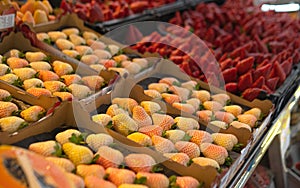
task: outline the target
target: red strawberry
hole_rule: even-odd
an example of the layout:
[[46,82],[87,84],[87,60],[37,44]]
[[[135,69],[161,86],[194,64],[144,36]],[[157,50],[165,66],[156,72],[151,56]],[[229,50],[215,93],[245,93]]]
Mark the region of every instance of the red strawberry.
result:
[[267,77],[267,76],[270,72],[272,67],[272,63],[271,65],[270,63],[266,65],[261,67],[257,67],[257,68],[253,73],[253,79],[256,80],[261,76],[265,77],[266,79]]
[[238,89],[241,91],[247,90],[246,89],[251,87],[253,82],[252,76],[251,72],[249,72],[241,76],[240,77],[238,83]]
[[282,63],[281,62],[281,66],[284,71],[286,75],[289,75],[290,71],[291,72],[293,64],[292,58],[291,57],[289,58]]
[[254,88],[261,88],[265,83],[265,77],[261,76],[252,84],[253,89]]
[[149,155],[145,154],[128,154],[124,159],[126,166],[127,166],[132,170],[137,173],[140,172],[150,172],[155,164],[156,164],[155,160]]
[[261,89],[265,90],[268,94],[274,93],[273,92],[267,85],[263,85]]
[[134,183],[135,177],[136,177],[134,172],[130,170],[126,169],[108,168],[107,167],[106,172],[108,175],[108,180],[110,181],[117,186],[121,185],[122,184],[127,183],[131,184]]
[[264,92],[264,90],[259,88],[250,88],[246,89],[242,94],[242,97],[247,100],[252,101],[259,96],[260,93]]
[[274,61],[276,62],[274,63],[272,71],[270,75],[270,78],[277,77],[277,75],[280,79],[279,78],[279,83],[280,85],[285,81],[286,77],[286,75],[283,69],[279,63],[278,61]]
[[238,89],[238,84],[236,83],[230,82],[232,83],[227,83],[225,86],[226,91],[232,93],[237,93]]
[[199,157],[200,153],[200,149],[198,145],[192,142],[183,141],[179,141],[175,143],[175,148],[179,151],[177,152],[185,153],[192,159],[196,157]]
[[227,69],[222,72],[225,83],[231,82],[235,82],[237,79],[237,69],[238,68],[235,67]]
[[227,69],[231,67],[232,65],[232,59],[231,58],[227,58],[227,59],[221,62],[220,61],[220,66],[222,71]]
[[249,57],[247,58],[242,60],[237,63],[236,67],[238,71],[239,74],[241,75],[247,72],[253,67],[254,61],[254,57]]
[[275,91],[276,89],[276,87],[278,83],[280,78],[279,77],[276,77],[268,79],[266,84],[268,87],[269,88],[271,89],[269,90]]

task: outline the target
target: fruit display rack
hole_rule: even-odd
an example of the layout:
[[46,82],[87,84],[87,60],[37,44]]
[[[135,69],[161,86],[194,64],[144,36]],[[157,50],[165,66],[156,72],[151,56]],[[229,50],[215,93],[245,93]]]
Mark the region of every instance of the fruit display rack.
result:
[[[191,187],[243,187],[264,156],[268,153],[270,166],[274,174],[276,186],[283,188],[291,177],[285,163],[285,159],[290,143],[290,130],[289,122],[292,109],[298,102],[300,97],[299,76],[299,52],[298,27],[300,21],[291,19],[287,14],[263,13],[258,8],[246,3],[265,26],[260,31],[254,22],[252,15],[248,15],[238,2],[239,10],[224,11],[232,6],[233,1],[229,0],[220,6],[206,1],[194,1],[186,0],[171,3],[121,20],[92,25],[90,29],[84,26],[84,22],[73,14],[69,14],[49,24],[18,24],[15,30],[22,32],[12,33],[4,38],[0,48],[2,73],[0,87],[10,91],[22,101],[26,101],[32,97],[40,102],[34,103],[31,98],[29,104],[46,104],[42,110],[33,112],[36,122],[23,128],[22,123],[10,122],[14,129],[9,135],[1,132],[0,143],[18,146],[45,156],[41,158],[25,150],[8,146],[0,146],[1,159],[9,162],[8,166],[18,163],[21,168],[27,167],[15,154],[22,153],[21,158],[29,162],[32,177],[39,177],[39,181],[48,184],[47,180],[36,174],[37,167],[27,158],[38,159],[41,163],[63,167],[55,170],[67,181],[58,182],[72,187],[70,179],[79,187],[104,184],[108,187],[182,187],[185,182]],[[156,30],[132,48],[121,49],[125,46],[92,30],[109,30],[123,24],[140,20],[153,20],[161,19],[183,27],[189,32],[178,33],[172,28],[153,28]],[[219,89],[216,75],[208,74],[208,79],[196,68],[195,63],[180,50],[188,48],[187,41],[194,42],[187,37],[190,31],[204,39],[210,50],[214,52],[221,67],[227,91]],[[165,45],[142,43],[148,37],[164,41],[172,39],[171,35],[180,34],[179,49],[166,50]],[[30,96],[27,86],[36,89],[48,90],[46,96]],[[82,15],[82,11],[88,9],[80,4],[70,4],[63,0],[64,9],[75,5],[77,13]],[[14,108],[6,116],[20,116],[27,121],[32,121],[23,114],[15,113],[20,109]],[[268,21],[271,17],[275,17],[281,21],[279,25]],[[46,68],[50,73],[44,77],[40,68]],[[207,71],[213,71],[212,62],[207,62]],[[45,15],[48,20],[54,19],[52,11]],[[282,27],[289,29],[290,33],[278,32]],[[155,53],[155,60],[146,58],[151,54],[143,52]],[[49,113],[39,121],[40,116],[46,109]],[[100,8],[93,1],[92,12]],[[96,18],[88,17],[84,21],[94,22]],[[36,178],[29,179],[28,184],[36,183]],[[47,1],[43,5],[39,2],[36,6],[45,8]],[[13,45],[12,41],[20,40],[20,45]],[[234,14],[240,15],[241,20],[235,20]],[[75,75],[68,84],[67,76]],[[54,81],[46,79],[56,74]],[[6,124],[1,124],[1,130],[5,131]],[[4,173],[12,170],[6,165]],[[146,5],[137,4],[142,9],[146,9]],[[83,87],[77,91],[72,85]],[[204,9],[208,9],[210,14],[203,14]],[[128,14],[119,10],[120,16]],[[41,17],[37,16],[35,21],[39,23]],[[118,175],[124,173],[127,179]],[[198,60],[202,60],[206,57],[199,56]],[[110,8],[118,8],[117,3]],[[214,81],[211,86],[206,81]],[[52,178],[52,173],[44,175]],[[159,58],[158,53],[166,59]],[[135,165],[144,166],[137,169]],[[12,183],[18,180],[11,178]]]

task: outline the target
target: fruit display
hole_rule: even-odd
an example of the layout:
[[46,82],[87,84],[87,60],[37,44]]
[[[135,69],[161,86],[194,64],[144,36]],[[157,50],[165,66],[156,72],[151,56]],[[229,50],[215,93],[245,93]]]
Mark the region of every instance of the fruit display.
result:
[[[146,52],[157,53],[163,57],[168,58],[176,64],[189,75],[207,82],[218,87],[222,85],[224,79],[226,91],[239,95],[246,99],[251,101],[256,98],[261,94],[272,94],[281,86],[291,73],[293,65],[298,63],[300,59],[299,50],[299,22],[291,18],[287,13],[263,12],[251,3],[237,2],[232,0],[228,0],[221,6],[211,3],[201,3],[193,10],[188,10],[181,13],[177,12],[174,17],[169,20],[169,23],[181,26],[187,32],[183,32],[179,27],[171,26],[164,29],[165,35],[160,34],[156,31],[145,37],[133,47],[142,53]],[[208,49],[204,50],[194,39],[195,35],[205,42]],[[215,65],[221,70],[219,72]]]
[[196,188],[203,184],[191,176],[182,176],[174,175],[168,176],[163,174],[161,170],[164,170],[152,157],[146,154],[137,153],[133,153],[125,148],[123,148],[114,143],[114,139],[110,135],[103,133],[86,134],[75,129],[68,129],[56,134],[55,139],[31,143],[28,147],[28,150],[37,154],[42,158],[55,166],[67,176],[66,180],[72,181],[75,185],[75,187],[97,187],[101,186],[114,188],[119,187],[170,187],[180,187],[184,188],[188,183],[189,187]]
[[16,23],[20,22],[20,21],[34,25],[49,23],[49,22],[57,19],[57,15],[55,15],[52,5],[50,4],[48,0],[37,0],[39,1],[33,0],[28,0],[27,2],[20,6],[19,7],[17,3],[15,8],[17,12],[16,13]]
[[49,44],[54,46],[60,50],[66,55],[70,57],[74,58],[87,65],[88,65],[93,69],[99,72],[103,70],[110,70],[122,73],[127,72],[131,74],[135,74],[150,66],[150,63],[144,58],[131,58],[127,55],[122,53],[122,49],[118,46],[113,44],[106,44],[101,41],[101,37],[94,32],[86,31],[81,32],[78,28],[67,28],[60,31],[51,31],[47,32],[37,33],[37,38],[41,41],[47,42]]
[[74,3],[66,0],[62,0],[60,8],[67,12],[73,12],[77,14],[83,20],[91,23],[95,23],[107,21],[115,19],[125,18],[129,16],[134,14],[141,13],[145,10],[162,6],[169,3],[175,2],[177,0],[162,0],[158,1],[142,0],[144,1],[130,0],[123,1],[117,0],[112,1],[104,0],[106,1],[88,0],[81,0]]
[[38,121],[46,115],[46,109],[40,106],[36,105],[32,105],[25,103],[22,101],[15,98],[11,94],[11,93],[6,90],[2,89],[0,89],[0,127],[2,132],[6,132],[10,134],[11,134],[18,131],[23,128]]
[[22,52],[17,49],[12,49],[1,57],[1,73],[0,80],[4,81],[9,84],[16,86],[37,97],[44,96],[50,97],[53,96],[57,96],[63,100],[82,99],[98,91],[108,83],[100,76],[96,75],[85,76],[81,76],[77,74],[71,65],[65,62],[57,60],[51,60],[51,56],[47,56],[44,52],[38,51],[40,52],[32,51]]

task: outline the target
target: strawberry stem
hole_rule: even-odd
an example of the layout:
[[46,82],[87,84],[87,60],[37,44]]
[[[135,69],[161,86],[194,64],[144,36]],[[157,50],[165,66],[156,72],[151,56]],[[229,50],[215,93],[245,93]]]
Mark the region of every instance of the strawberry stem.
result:
[[77,136],[74,132],[71,137],[70,136],[69,141],[73,143],[78,145],[82,145],[85,144],[84,140],[84,136],[85,135],[81,134]]
[[158,165],[154,165],[151,171],[154,173],[163,172],[163,168],[162,167]]
[[14,116],[20,117],[20,114],[22,110],[16,110],[18,111],[13,111],[11,115]]
[[201,88],[200,83],[197,83],[195,87],[193,88],[196,90],[200,90]]
[[134,183],[135,184],[145,184],[147,181],[147,177],[143,176],[139,178],[135,178]]
[[169,183],[170,181],[169,188],[180,188],[177,184],[176,182],[177,178],[177,176],[173,175],[169,177]]
[[106,126],[108,129],[113,129],[113,122],[111,121],[110,120]]
[[198,184],[197,188],[203,188],[205,184],[204,182],[199,182],[199,186]]
[[49,56],[47,56],[42,60],[47,62],[50,63],[51,61],[51,57]]
[[172,84],[175,86],[176,86],[180,87],[181,85],[181,83],[179,82],[174,81]]
[[205,110],[205,108],[203,104],[200,104],[199,106],[199,110]]
[[43,118],[46,114],[46,111],[42,111],[38,113],[38,119],[39,119]]
[[187,166],[191,166],[193,162],[193,160],[191,158],[187,164]]
[[182,141],[190,141],[190,140],[192,137],[187,134],[186,133],[182,139]]
[[9,68],[8,67],[5,73],[6,74],[7,74],[11,73],[11,69]]
[[100,155],[98,154],[96,154],[93,158],[90,164],[96,164],[96,161],[99,159]]
[[233,160],[230,156],[226,158],[225,161],[224,165],[228,167],[230,167],[233,161]]
[[51,45],[51,39],[49,38],[45,39],[42,41],[48,44]]
[[19,54],[19,58],[25,58],[25,53],[21,52],[19,52],[18,56]]
[[18,130],[22,129],[28,126],[29,125],[28,122],[22,122],[18,128]]
[[105,174],[103,178],[104,180],[108,180],[110,174],[106,173],[108,174]]
[[177,129],[178,128],[177,123],[176,123],[172,125],[170,129],[173,130]]
[[239,153],[240,153],[244,145],[245,144],[239,143],[235,145],[234,146],[232,150],[233,151]]
[[3,97],[2,101],[8,102],[12,100],[12,95],[9,96],[4,98]]
[[231,105],[231,100],[230,99],[226,101],[226,106]]
[[18,79],[14,81],[12,85],[16,86],[17,87],[22,88],[23,84],[22,80],[19,78]]
[[7,57],[5,56],[3,56],[1,60],[3,64],[7,64]]
[[51,154],[57,157],[62,157],[62,150],[60,145],[56,142],[56,146],[55,144],[54,149],[55,151]]

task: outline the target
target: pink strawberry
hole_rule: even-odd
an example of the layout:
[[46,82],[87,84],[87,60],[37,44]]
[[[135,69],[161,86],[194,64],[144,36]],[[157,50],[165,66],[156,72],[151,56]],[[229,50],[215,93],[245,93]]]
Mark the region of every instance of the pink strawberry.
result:
[[159,83],[164,83],[170,85],[168,86],[178,85],[180,83],[179,80],[173,77],[165,77],[161,79],[160,78]]
[[226,112],[220,111],[215,112],[214,114],[216,118],[217,119],[221,121],[223,121],[229,124],[235,120],[235,116],[233,114]]
[[98,150],[96,154],[97,155],[98,153],[99,157],[96,162],[96,163],[101,165],[105,168],[107,168],[111,167],[115,168],[119,167],[119,165],[123,162],[124,158],[123,154],[118,150],[111,148],[107,146],[101,146]]
[[172,85],[174,86],[169,87],[169,91],[171,91],[175,94],[179,96],[181,101],[184,101],[188,99],[191,93],[190,90],[189,90],[185,88],[179,87]]
[[206,121],[204,122],[208,122],[212,120],[213,113],[211,112],[213,111],[207,110],[200,110],[202,111],[197,111],[196,113],[200,119],[201,120]]
[[197,188],[201,185],[200,184],[195,178],[189,176],[175,177],[177,176],[172,176],[169,178],[171,187],[189,188]]
[[164,131],[171,129],[172,125],[174,125],[174,119],[170,116],[165,114],[161,114],[156,113],[152,114],[152,116],[153,124],[156,125],[160,126]]
[[137,173],[140,172],[150,172],[155,164],[156,164],[155,160],[149,155],[145,154],[130,154],[126,156],[124,160],[126,165],[127,166],[132,170]]
[[191,104],[181,103],[176,102],[172,104],[173,107],[181,111],[182,112],[184,112],[192,114],[195,112],[195,109]]
[[133,109],[133,114],[132,116],[134,120],[135,120],[139,127],[140,128],[145,126],[152,125],[152,120],[151,118],[147,113],[143,107],[139,106],[135,106]]
[[219,93],[221,94],[216,94],[211,96],[212,100],[215,101],[219,102],[222,106],[224,106],[228,103],[230,102],[230,96],[226,95],[228,94]]
[[199,130],[188,130],[186,133],[192,138],[189,141],[194,143],[198,145],[199,146],[203,143],[212,143],[213,140],[211,134],[205,131]]
[[10,57],[7,59],[7,63],[11,69],[20,68],[22,68],[28,66],[28,64],[29,64],[27,60],[16,57]]
[[97,177],[101,179],[103,178],[105,174],[105,170],[102,166],[95,164],[91,164],[87,165],[85,164],[81,164],[76,167],[76,174],[84,178],[88,177],[89,176],[93,176]]
[[227,156],[228,158],[228,153],[226,149],[224,147],[216,145],[209,143],[202,143],[200,147],[202,154],[206,157],[213,159],[219,163],[221,165],[225,163]]
[[171,160],[176,162],[182,165],[187,166],[188,166],[188,164],[190,161],[190,159],[188,155],[184,153],[166,153],[163,155]]
[[169,179],[163,174],[157,173],[139,172],[138,172],[136,176],[137,180],[141,179],[142,178],[146,178],[146,182],[145,185],[152,188],[168,188],[169,184]]
[[194,143],[185,141],[179,141],[175,143],[175,148],[180,152],[185,153],[192,159],[196,157],[199,157],[200,153],[200,150],[198,145]]
[[108,174],[108,180],[110,181],[117,186],[121,185],[126,183],[131,184],[133,183],[136,177],[135,173],[133,171],[125,169],[111,168],[111,167],[106,169],[106,173]]
[[155,148],[158,152],[165,153],[169,153],[173,151],[175,151],[175,147],[173,143],[169,140],[165,138],[158,136],[154,135],[153,137],[152,135],[152,142]]
[[103,86],[104,80],[101,76],[93,75],[91,76],[86,76],[82,78],[83,83],[87,86],[92,90],[98,90]]
[[178,102],[178,103],[182,101],[181,100],[179,96],[174,94],[164,93],[161,94],[163,99],[164,99],[164,101],[172,105],[173,103]]
[[162,127],[161,127],[157,125],[148,125],[150,126],[146,126],[139,128],[139,130],[138,131],[151,137],[154,135],[161,136],[162,136],[163,131]]

